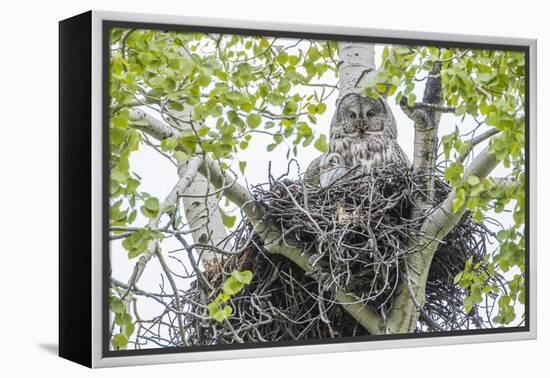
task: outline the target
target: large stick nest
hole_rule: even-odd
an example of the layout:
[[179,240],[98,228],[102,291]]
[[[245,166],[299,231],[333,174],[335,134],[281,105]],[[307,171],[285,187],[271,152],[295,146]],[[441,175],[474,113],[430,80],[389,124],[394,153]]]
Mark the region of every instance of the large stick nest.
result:
[[[311,185],[302,180],[290,180],[284,176],[253,188],[253,195],[266,212],[266,221],[281,231],[285,243],[302,246],[312,263],[323,271],[327,277],[322,284],[307,275],[287,258],[267,252],[248,221],[244,220],[233,234],[235,250],[244,249],[243,253],[225,258],[219,263],[208,266],[205,275],[213,288],[219,287],[233,269],[250,270],[254,273],[254,280],[230,301],[235,313],[224,323],[212,322],[206,326],[198,317],[187,325],[192,330],[191,343],[200,344],[311,339],[364,335],[369,334],[333,299],[333,289],[340,286],[362,303],[375,309],[385,318],[406,274],[405,259],[411,251],[411,244],[427,214],[412,214],[413,203],[426,196],[426,190],[418,186],[410,171],[391,166],[380,169],[372,170],[369,174],[341,179],[325,189]],[[463,309],[463,299],[469,293],[453,282],[455,276],[462,271],[468,258],[483,269],[491,232],[481,223],[475,223],[467,213],[455,228],[440,244],[430,267],[426,292],[426,302],[416,331],[426,331],[483,328],[489,325],[485,306],[477,305],[468,315]],[[194,313],[207,315],[203,304],[216,295],[199,283],[185,296],[191,300],[187,305]],[[442,180],[436,177],[434,203],[440,203],[450,191],[450,187]]]

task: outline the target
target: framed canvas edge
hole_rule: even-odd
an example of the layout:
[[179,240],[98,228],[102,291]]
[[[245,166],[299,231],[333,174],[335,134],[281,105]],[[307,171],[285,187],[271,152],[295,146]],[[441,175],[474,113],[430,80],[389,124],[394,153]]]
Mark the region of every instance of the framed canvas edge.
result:
[[[91,295],[92,307],[92,368],[107,367],[246,358],[361,351],[413,347],[420,347],[477,343],[511,341],[536,339],[537,335],[537,278],[536,274],[537,246],[537,158],[536,139],[537,131],[536,122],[537,98],[536,94],[537,76],[537,43],[536,39],[473,35],[378,29],[308,24],[276,23],[233,19],[210,18],[104,11],[92,11],[92,168],[92,242],[92,291]],[[528,263],[529,279],[529,331],[507,333],[448,336],[440,337],[373,341],[333,344],[326,344],[228,350],[185,353],[175,353],[112,357],[103,357],[102,323],[103,319],[102,298],[103,266],[102,255],[103,177],[102,158],[103,138],[102,127],[103,119],[102,108],[103,100],[102,27],[103,21],[114,21],[244,29],[328,34],[358,36],[366,36],[376,38],[403,38],[403,33],[410,39],[431,41],[511,45],[527,47],[529,51],[529,79],[528,83],[529,99],[528,149],[529,159],[529,207],[528,211],[529,229],[528,241],[529,245],[529,259]]]

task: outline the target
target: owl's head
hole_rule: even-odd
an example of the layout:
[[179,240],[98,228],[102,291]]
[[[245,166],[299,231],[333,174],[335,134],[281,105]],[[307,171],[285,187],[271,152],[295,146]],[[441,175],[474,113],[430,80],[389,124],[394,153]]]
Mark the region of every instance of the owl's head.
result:
[[397,132],[396,123],[392,113],[386,101],[381,98],[377,99],[362,96],[356,93],[349,93],[339,100],[335,114],[332,122],[334,126],[338,126],[339,131],[344,133],[346,137],[353,136],[366,136],[380,134],[393,138],[397,138]]

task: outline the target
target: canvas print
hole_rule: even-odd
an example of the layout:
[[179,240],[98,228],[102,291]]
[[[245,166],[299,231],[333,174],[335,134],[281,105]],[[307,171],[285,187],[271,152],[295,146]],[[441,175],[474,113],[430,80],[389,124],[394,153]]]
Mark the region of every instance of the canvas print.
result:
[[105,343],[112,353],[174,348],[183,351],[250,346],[256,347],[383,339],[389,335],[423,337],[525,329],[528,294],[526,208],[526,53],[522,49],[399,41],[392,43],[328,36],[322,39],[285,33],[261,34],[191,28],[141,28],[113,27],[108,30],[108,204],[108,284],[104,291],[106,311]]

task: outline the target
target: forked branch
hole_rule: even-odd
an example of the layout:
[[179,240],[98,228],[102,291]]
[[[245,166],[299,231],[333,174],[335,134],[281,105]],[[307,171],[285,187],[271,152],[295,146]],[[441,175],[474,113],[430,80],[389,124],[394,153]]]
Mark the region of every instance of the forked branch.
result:
[[[407,279],[402,283],[402,287],[394,302],[388,321],[388,327],[391,333],[409,333],[414,331],[419,315],[418,306],[423,306],[425,302],[425,292],[428,275],[433,257],[440,243],[458,223],[467,210],[465,205],[453,212],[453,204],[457,193],[454,189],[443,202],[428,215],[424,221],[420,231],[420,235],[411,247],[412,252],[407,259],[409,274],[409,280],[412,284],[412,294],[407,287]],[[464,173],[464,177],[474,175],[480,178],[486,178],[499,162],[488,145],[473,161]]]

